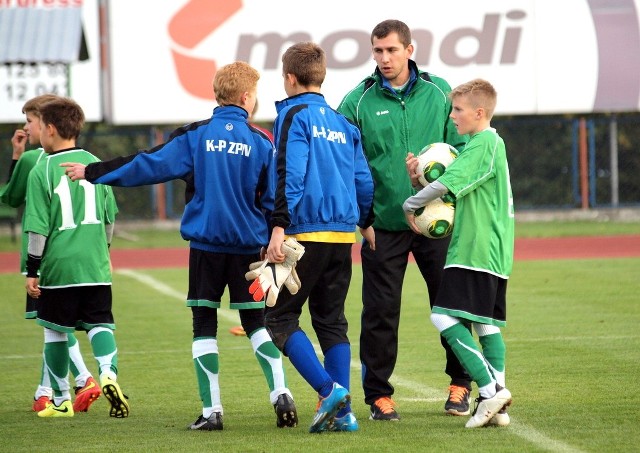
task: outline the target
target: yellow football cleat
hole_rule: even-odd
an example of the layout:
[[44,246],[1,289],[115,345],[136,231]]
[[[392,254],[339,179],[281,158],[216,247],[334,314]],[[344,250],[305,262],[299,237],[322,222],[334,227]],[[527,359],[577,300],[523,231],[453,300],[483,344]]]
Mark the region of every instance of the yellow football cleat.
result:
[[49,404],[42,410],[36,414],[40,417],[74,417],[74,412],[72,404],[70,400],[65,400],[57,407],[53,402]]
[[127,401],[127,397],[123,394],[117,382],[109,377],[101,378],[101,383],[102,391],[109,402],[111,406],[109,416],[117,418],[126,418],[129,414],[129,405]]

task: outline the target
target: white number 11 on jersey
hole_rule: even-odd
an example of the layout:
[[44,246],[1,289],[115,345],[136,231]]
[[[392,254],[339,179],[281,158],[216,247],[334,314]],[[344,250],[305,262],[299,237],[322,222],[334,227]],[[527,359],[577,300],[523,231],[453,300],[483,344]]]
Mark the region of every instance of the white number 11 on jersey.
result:
[[[74,229],[78,225],[74,222],[73,215],[73,204],[69,184],[69,180],[65,174],[60,179],[60,183],[55,187],[54,192],[58,195],[60,199],[62,219],[62,224],[58,230]],[[84,217],[81,221],[81,224],[99,224],[100,222],[97,218],[95,192],[95,186],[86,180],[79,180],[79,184],[84,190]]]

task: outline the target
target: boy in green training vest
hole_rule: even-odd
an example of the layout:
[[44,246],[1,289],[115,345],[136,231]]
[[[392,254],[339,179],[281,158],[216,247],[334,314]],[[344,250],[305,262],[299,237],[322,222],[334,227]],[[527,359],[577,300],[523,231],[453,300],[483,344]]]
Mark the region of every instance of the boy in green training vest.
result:
[[[506,426],[510,421],[506,409],[511,402],[511,394],[505,387],[505,346],[500,330],[506,323],[506,291],[508,278],[512,270],[514,243],[514,207],[505,146],[503,140],[490,125],[497,97],[494,87],[486,80],[476,79],[459,86],[451,91],[452,109],[450,116],[460,134],[469,134],[471,138],[458,157],[447,168],[442,176],[405,201],[403,207],[407,221],[413,230],[419,234],[414,218],[414,211],[449,192],[456,197],[456,209],[452,236],[448,251],[440,290],[433,306],[431,320],[480,389],[475,410],[465,426],[469,428],[491,425]],[[418,179],[417,160],[412,154],[407,157],[407,168],[414,183]],[[479,337],[480,350],[467,327],[470,323]]]

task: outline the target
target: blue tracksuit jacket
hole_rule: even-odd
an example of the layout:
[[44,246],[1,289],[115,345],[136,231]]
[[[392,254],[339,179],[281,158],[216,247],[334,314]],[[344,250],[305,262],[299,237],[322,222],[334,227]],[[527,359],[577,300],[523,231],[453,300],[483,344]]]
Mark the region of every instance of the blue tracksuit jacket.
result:
[[283,226],[287,235],[316,232],[354,232],[356,226],[367,227],[373,223],[373,203],[374,185],[369,166],[362,148],[360,132],[357,127],[329,106],[321,94],[308,92],[300,94],[276,103],[277,116],[274,126],[274,140],[276,147],[276,166],[274,170],[277,174],[275,205],[271,220],[273,226]]
[[237,106],[215,107],[212,118],[183,126],[174,131],[167,142],[152,149],[128,156],[89,165],[85,171],[86,179],[91,182],[116,186],[137,186],[159,183],[174,179],[186,180],[186,202],[180,229],[182,237],[190,242],[190,247],[212,252],[244,254],[256,253],[268,243],[268,218],[273,207],[273,144],[264,133],[249,125],[247,111]]

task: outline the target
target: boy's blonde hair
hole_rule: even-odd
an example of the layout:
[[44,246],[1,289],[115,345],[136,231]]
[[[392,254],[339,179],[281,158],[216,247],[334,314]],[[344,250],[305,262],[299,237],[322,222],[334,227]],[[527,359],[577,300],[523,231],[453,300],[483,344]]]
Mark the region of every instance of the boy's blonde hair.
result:
[[283,70],[283,75],[290,74],[295,76],[299,84],[306,87],[312,86],[320,88],[326,76],[326,58],[324,50],[318,45],[312,42],[300,42],[289,47],[282,56]]
[[55,100],[59,98],[59,96],[52,94],[43,94],[30,99],[25,103],[22,109],[22,113],[26,114],[31,113],[39,117],[41,116],[39,112],[40,106],[47,102]]
[[448,94],[451,100],[458,96],[467,96],[470,103],[474,108],[483,108],[488,119],[492,118],[497,102],[497,93],[493,86],[488,81],[481,79],[474,79],[455,88]]
[[258,71],[245,62],[238,61],[224,66],[217,71],[214,78],[213,85],[214,94],[217,102],[220,106],[233,105],[240,105],[242,95],[246,92],[250,92],[257,88],[257,83],[260,77],[260,75]]
[[39,109],[43,125],[54,125],[59,136],[64,139],[76,139],[79,135],[84,124],[85,118],[82,108],[76,102],[69,98],[57,97],[55,99],[42,104]]

